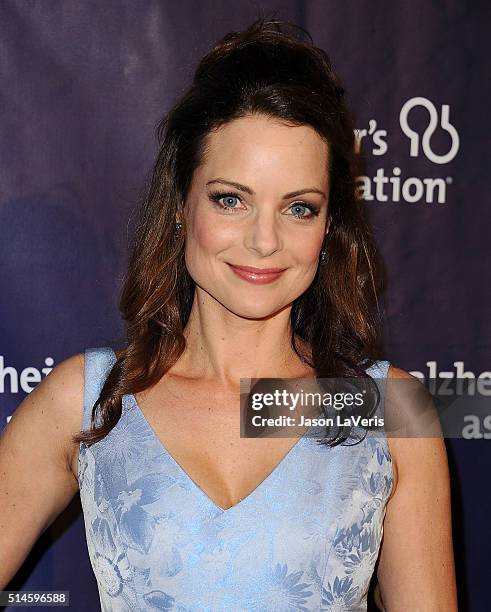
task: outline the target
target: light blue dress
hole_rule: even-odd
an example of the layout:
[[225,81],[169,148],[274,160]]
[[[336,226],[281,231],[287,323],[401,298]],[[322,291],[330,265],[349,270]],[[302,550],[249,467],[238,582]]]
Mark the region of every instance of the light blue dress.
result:
[[[302,436],[276,468],[253,492],[232,508],[224,510],[216,505],[167,452],[155,434],[132,395],[124,395],[122,418],[106,437],[90,447],[81,442],[78,475],[89,556],[97,580],[102,610],[106,612],[169,610],[181,612],[221,612],[366,611],[367,592],[379,551],[387,502],[393,483],[392,463],[385,435],[369,431],[362,443],[330,447],[319,445],[314,437]],[[100,347],[85,350],[85,383],[84,430],[90,426],[90,411],[116,358],[112,348]],[[367,371],[376,379],[383,396],[389,361],[379,361]]]

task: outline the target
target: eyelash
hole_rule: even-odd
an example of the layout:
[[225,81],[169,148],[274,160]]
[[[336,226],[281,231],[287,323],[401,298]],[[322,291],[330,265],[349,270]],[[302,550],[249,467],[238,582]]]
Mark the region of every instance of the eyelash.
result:
[[[210,200],[211,200],[222,210],[227,210],[234,211],[234,209],[229,207],[222,206],[219,202],[219,200],[226,197],[233,197],[239,199],[242,203],[242,198],[238,194],[230,192],[214,192],[209,195]],[[308,209],[312,213],[307,216],[291,215],[303,221],[307,221],[308,220],[319,215],[319,209],[313,205],[307,202],[301,201],[296,201],[291,204],[291,206],[300,205]]]

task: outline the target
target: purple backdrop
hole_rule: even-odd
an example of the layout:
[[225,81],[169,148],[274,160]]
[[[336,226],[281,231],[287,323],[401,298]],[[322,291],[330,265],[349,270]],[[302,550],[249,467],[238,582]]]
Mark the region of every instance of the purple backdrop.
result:
[[[124,270],[130,221],[156,152],[155,124],[188,84],[194,67],[213,41],[231,29],[242,29],[262,13],[295,22],[309,29],[316,44],[327,50],[340,74],[356,114],[360,149],[368,161],[360,183],[386,264],[388,284],[382,303],[386,316],[386,357],[399,367],[427,376],[456,376],[460,366],[477,376],[490,370],[490,291],[484,263],[489,252],[490,211],[485,198],[489,154],[485,143],[486,109],[489,22],[485,18],[485,2],[370,2],[366,0],[254,2],[229,3],[223,0],[133,3],[127,0],[35,2],[25,0],[0,3],[1,130],[0,149],[0,427],[51,366],[86,347],[116,344],[123,336],[117,305],[120,278]],[[447,439],[453,487],[454,535],[461,610],[488,611],[491,492],[487,484],[491,451],[488,439]],[[70,590],[71,610],[99,609],[97,588],[89,563],[78,497],[41,538],[8,589]]]

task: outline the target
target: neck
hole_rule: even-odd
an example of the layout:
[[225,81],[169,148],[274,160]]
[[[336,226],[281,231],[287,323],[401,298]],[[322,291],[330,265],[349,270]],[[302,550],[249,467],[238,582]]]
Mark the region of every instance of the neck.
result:
[[[204,381],[214,381],[223,386],[236,388],[240,382],[240,378],[300,377],[307,376],[312,370],[301,361],[291,344],[291,305],[269,317],[262,319],[246,319],[229,311],[196,286],[195,296],[189,319],[184,332],[186,340],[186,350],[172,369],[172,373],[191,378],[198,378]],[[308,351],[306,344],[298,338],[296,343],[300,351]]]

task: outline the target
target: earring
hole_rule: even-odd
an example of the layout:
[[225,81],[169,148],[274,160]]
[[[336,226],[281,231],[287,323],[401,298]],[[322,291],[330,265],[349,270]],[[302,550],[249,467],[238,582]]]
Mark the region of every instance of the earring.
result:
[[327,263],[327,253],[325,250],[321,250],[320,257],[320,263],[323,264]]
[[181,227],[182,229],[182,224],[181,222],[177,222],[175,223],[174,240],[178,240],[177,239],[179,235]]

